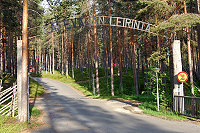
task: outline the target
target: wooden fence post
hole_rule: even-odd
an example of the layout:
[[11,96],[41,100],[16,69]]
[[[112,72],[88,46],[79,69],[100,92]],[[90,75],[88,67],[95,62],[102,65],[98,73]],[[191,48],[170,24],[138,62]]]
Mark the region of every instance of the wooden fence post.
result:
[[15,115],[15,107],[16,93],[16,84],[13,84],[13,92],[12,105],[12,117],[16,116]]

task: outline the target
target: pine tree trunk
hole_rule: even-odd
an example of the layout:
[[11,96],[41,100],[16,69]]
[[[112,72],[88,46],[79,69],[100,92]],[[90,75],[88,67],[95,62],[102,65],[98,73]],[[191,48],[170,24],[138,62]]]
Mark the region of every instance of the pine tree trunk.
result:
[[[6,70],[7,62],[7,55],[6,50],[7,52],[6,47],[6,42],[2,43],[4,44],[3,49],[4,53],[3,64],[3,72],[7,71]],[[3,35],[5,41],[6,39],[6,29],[4,27],[4,37]]]
[[[189,73],[190,77],[190,83],[191,91],[191,95],[194,96],[194,92],[193,81],[193,71],[192,73],[193,68],[192,63],[193,65],[191,57],[191,48],[190,44],[191,46],[190,41],[190,34],[188,26],[186,29],[187,41],[188,53],[188,57],[189,71],[190,75]],[[184,13],[187,14],[186,4],[185,0],[183,1],[184,3]]]
[[[2,78],[3,70],[3,40],[2,42],[3,36],[3,27],[2,29],[3,25],[2,18],[0,14],[0,39],[1,37],[0,42],[0,65],[1,63],[0,70],[0,78]],[[1,7],[1,6],[0,5],[0,7]]]
[[63,76],[64,68],[64,60],[63,62],[64,58],[64,33],[62,33],[62,41],[61,52],[62,50],[61,55],[61,73]]
[[52,63],[51,59],[52,61],[51,56],[51,52],[49,55],[49,65],[50,69],[49,67],[50,73],[51,74],[52,74],[51,70],[52,72],[51,68],[52,69],[51,65],[52,67],[51,61]]
[[91,70],[90,69],[90,51],[89,53],[90,47],[90,42],[89,37],[90,39],[89,35],[89,31],[85,34],[87,34],[87,58],[88,62],[87,60],[89,73],[88,74],[90,80],[91,71],[90,73]]
[[54,35],[52,31],[52,63],[53,75],[54,73],[55,64],[53,63],[55,63],[54,60]]
[[[99,85],[98,69],[98,53],[97,38],[97,31],[96,22],[94,22],[94,41],[95,55],[95,62],[96,76],[96,82],[97,96],[100,96]],[[96,15],[95,10],[95,1],[93,0],[93,17],[97,18],[96,17],[96,16],[95,13]]]
[[35,46],[35,56],[34,61],[35,65],[34,63],[35,67],[35,72],[37,75],[37,64],[38,66],[37,61],[37,46]]
[[[57,61],[56,62],[57,62],[56,65],[57,66],[56,68],[59,70],[61,69],[61,57],[60,57],[60,49],[62,49],[60,48],[60,37],[61,37],[61,45],[62,45],[62,36],[63,36],[61,32],[61,36],[59,36],[59,41],[58,41],[58,54],[57,54]],[[62,47],[62,46],[61,47]]]
[[173,67],[173,59],[172,46],[172,38],[173,34],[172,33],[170,38],[169,36],[169,45],[168,43],[169,47],[169,64],[170,74],[170,78],[171,88],[173,91],[174,87],[174,79],[173,74],[174,76]]
[[[139,83],[138,83],[138,76],[137,76],[138,74],[137,74],[137,69],[136,69],[136,61],[134,61],[134,69],[133,69],[135,74],[135,89],[136,89],[136,95],[139,95]],[[135,44],[133,45],[132,49],[133,49],[133,55],[135,55],[135,49],[136,49]],[[138,40],[137,40],[138,39],[136,34],[136,44],[138,46]],[[139,63],[139,54],[137,55],[138,56],[138,59],[137,59]],[[135,57],[133,56],[133,58],[132,59],[135,60]],[[139,68],[138,69],[139,69]],[[135,70],[134,69],[135,69]]]
[[[10,30],[8,30],[8,51],[6,52],[11,53],[12,53],[11,47],[12,43],[11,39],[12,41],[12,35]],[[7,67],[8,73],[11,73],[11,54],[7,54]]]
[[[144,66],[145,54],[144,56],[145,52],[144,50],[145,46],[145,42],[143,37],[141,40],[141,49],[140,47],[141,51],[141,55],[142,53],[141,57],[142,71],[142,77],[143,81],[142,79],[143,83],[143,90],[145,87],[145,77],[144,70]],[[140,89],[140,94],[142,91],[142,89]],[[141,88],[142,88],[142,87],[141,86]]]
[[141,44],[138,43],[138,37],[136,34],[136,38],[137,52],[137,74],[138,80],[137,78],[138,84],[138,95],[140,91],[140,64],[141,56],[140,58],[141,52]]
[[128,67],[127,54],[127,40],[126,42],[127,31],[129,30],[125,29],[124,30],[124,51],[123,49],[124,53],[124,66],[126,69],[126,74],[128,71]]
[[65,58],[65,70],[66,76],[68,79],[68,47],[67,49],[68,41],[68,32],[64,30],[65,44],[65,56],[64,54]]
[[72,77],[74,80],[74,47],[73,49],[74,45],[73,42],[74,44],[74,37],[73,30],[73,26],[71,29],[71,57],[72,71]]
[[123,93],[123,89],[122,76],[122,52],[121,39],[121,32],[119,28],[118,29],[118,52],[119,56],[118,54],[119,60],[119,66],[120,80],[120,88],[122,95]]
[[[112,44],[112,29],[111,25],[109,25],[110,39],[110,59],[111,69],[110,67],[111,71],[111,95],[114,96],[115,95],[114,92],[114,79],[113,64],[113,54],[112,50],[113,52],[112,47],[113,49]],[[109,17],[111,17],[111,0],[109,0]]]
[[[200,24],[198,24],[197,27],[197,32],[198,46],[198,53],[199,57],[198,64],[198,74],[197,75],[200,75]],[[196,13],[199,14],[200,14],[200,0],[195,0],[196,6]],[[199,78],[199,80],[200,80],[200,79]],[[200,76],[199,76],[199,77],[200,77]]]

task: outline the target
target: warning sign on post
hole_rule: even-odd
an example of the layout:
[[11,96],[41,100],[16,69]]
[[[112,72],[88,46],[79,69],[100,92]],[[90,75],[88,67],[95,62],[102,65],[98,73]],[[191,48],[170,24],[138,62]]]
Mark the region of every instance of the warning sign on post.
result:
[[186,72],[182,71],[183,72],[179,72],[177,76],[177,80],[182,83],[186,82],[188,79],[188,74]]

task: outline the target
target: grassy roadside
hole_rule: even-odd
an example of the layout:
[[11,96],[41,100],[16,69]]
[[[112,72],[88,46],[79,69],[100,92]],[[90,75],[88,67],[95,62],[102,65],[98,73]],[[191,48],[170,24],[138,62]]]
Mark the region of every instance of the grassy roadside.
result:
[[[12,118],[7,116],[0,116],[0,133],[18,133],[24,131],[29,131],[39,126],[40,126],[41,123],[38,123],[38,120],[37,120],[40,116],[41,113],[40,110],[35,107],[31,105],[30,106],[29,110],[30,114],[30,118],[31,118],[29,122],[24,123],[20,123],[16,118]],[[40,96],[44,93],[44,87],[42,86],[38,83],[32,79],[29,80],[30,94],[30,98],[32,98]]]
[[29,98],[32,98],[41,96],[44,92],[44,87],[34,80],[30,78],[29,81]]
[[[85,95],[88,96],[92,96],[92,94],[90,90],[88,88],[77,83],[76,82],[76,81],[69,76],[68,78],[64,75],[62,75],[59,71],[55,71],[55,74],[46,73],[48,74],[45,73],[47,72],[42,72],[41,75],[38,75],[43,78],[48,78],[57,80],[61,82],[66,83],[79,90]],[[30,76],[39,76],[34,74],[33,74]]]
[[[85,80],[78,79],[80,80],[73,79],[70,77],[67,79],[65,75],[62,75],[59,71],[55,71],[55,74],[52,74],[44,72],[41,73],[40,77],[44,78],[48,78],[57,80],[61,82],[66,83],[79,90],[85,95],[94,98],[109,99],[118,98],[135,101],[134,100],[140,101],[142,102],[138,107],[144,110],[143,113],[146,114],[162,118],[166,119],[175,120],[183,120],[192,119],[185,116],[175,114],[171,111],[168,109],[162,107],[162,105],[161,103],[160,110],[162,110],[158,112],[157,110],[156,101],[155,97],[148,95],[143,95],[137,96],[131,95],[133,96],[127,95],[120,95],[112,97],[113,96],[104,96],[96,97],[98,96],[93,96],[92,92],[92,88],[90,87],[91,83],[90,84],[88,80],[86,80],[86,82],[80,82],[78,81],[83,81]],[[105,88],[99,88],[106,93],[106,89],[107,89],[105,85],[106,79],[102,78],[100,81],[100,86],[102,86]],[[87,79],[86,78],[83,77],[83,79]],[[116,82],[114,83],[120,83],[118,82],[114,81]],[[39,76],[37,75],[32,75],[35,76]],[[78,74],[79,76],[82,74]],[[195,120],[194,118],[193,120]]]

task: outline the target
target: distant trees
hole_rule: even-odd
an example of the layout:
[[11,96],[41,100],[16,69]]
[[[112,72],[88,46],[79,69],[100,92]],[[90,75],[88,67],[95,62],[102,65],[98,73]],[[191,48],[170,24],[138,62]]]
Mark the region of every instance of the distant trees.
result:
[[[17,55],[16,57],[17,49],[16,51],[17,45],[17,40],[22,39],[22,35],[21,31],[22,31],[21,27],[22,21],[22,1],[20,0],[1,0],[0,3],[0,11],[1,9],[0,18],[0,46],[1,44],[0,53],[0,76],[2,79],[2,75],[4,71],[9,73],[16,74],[16,70],[17,63],[16,65]],[[39,7],[40,0],[34,2],[31,1],[29,7],[29,18],[30,22],[28,26],[29,28],[29,35],[30,39],[32,39],[42,31],[37,29],[40,25],[42,22],[43,9],[40,5]]]
[[[89,80],[95,72],[97,95],[104,94],[101,90],[101,77],[107,76],[107,95],[132,94],[150,94],[155,89],[150,75],[154,75],[151,68],[160,67],[162,76],[161,81],[162,85],[161,90],[166,95],[170,94],[173,88],[173,63],[171,49],[171,45],[174,38],[181,40],[182,44],[183,66],[183,70],[190,73],[190,80],[192,85],[192,76],[194,76],[194,84],[198,84],[200,72],[200,53],[199,24],[200,20],[199,15],[199,0],[184,1],[180,0],[140,0],[136,1],[92,0],[61,0],[47,0],[50,8],[45,10],[38,4],[42,1],[39,0],[30,4],[29,39],[29,64],[35,65],[35,70],[43,69],[47,71],[58,69],[68,77],[69,74],[74,79],[76,76],[76,67],[81,71],[86,70]],[[0,54],[0,74],[6,71],[12,73],[16,73],[16,44],[16,40],[20,39],[21,34],[20,29],[22,8],[21,1],[6,0],[2,0],[0,6],[1,10],[0,19],[0,35],[1,39],[0,46],[1,47]],[[97,25],[95,22],[89,22],[97,16],[116,17],[128,18],[151,23],[151,33],[148,33],[132,29],[117,27]],[[132,71],[132,86],[123,86],[125,82],[123,79],[129,71]],[[104,66],[104,75],[101,75],[100,70]],[[115,85],[116,81],[121,85],[118,89]],[[191,54],[187,53],[189,45],[191,48]],[[186,6],[187,12],[184,12],[184,3]],[[191,94],[191,91],[186,91],[187,95]],[[87,18],[81,20],[74,18]],[[85,25],[86,20],[87,26],[78,26]]]
[[[191,39],[191,47],[192,53],[191,58],[193,61],[192,71],[194,71],[195,79],[199,77],[197,73],[199,73],[199,48],[192,44],[200,42],[195,38],[199,38],[197,33],[198,29],[194,26],[199,22],[199,17],[194,14],[188,14],[184,15],[184,8],[180,8],[184,6],[183,1],[175,0],[149,0],[127,1],[118,1],[106,0],[102,1],[94,0],[67,1],[65,0],[61,2],[47,0],[50,4],[49,12],[52,20],[54,20],[54,25],[58,25],[58,22],[70,18],[91,18],[98,15],[109,16],[117,16],[135,19],[153,24],[151,31],[154,32],[149,34],[131,29],[127,29],[108,26],[101,26],[97,25],[93,22],[94,27],[88,22],[89,26],[78,28],[78,27],[55,32],[56,36],[61,36],[64,32],[64,39],[55,37],[55,61],[58,66],[64,65],[66,74],[68,77],[68,72],[72,71],[72,77],[74,77],[74,67],[82,69],[86,68],[90,80],[93,69],[95,66],[96,80],[96,84],[97,94],[100,94],[98,77],[103,75],[98,75],[99,66],[104,66],[105,76],[107,76],[108,87],[108,92],[112,95],[126,93],[127,88],[123,88],[123,76],[128,70],[132,69],[133,73],[133,81],[134,89],[131,91],[136,94],[151,93],[153,86],[149,84],[151,81],[148,74],[153,67],[160,67],[162,75],[162,84],[165,84],[162,89],[166,92],[170,82],[168,76],[173,76],[172,65],[171,45],[173,41],[174,36],[182,42],[186,42],[187,37],[184,28],[189,27],[191,31],[190,33]],[[197,1],[186,1],[189,13],[197,13],[199,2]],[[118,75],[113,75],[116,68],[119,72],[119,79],[120,88],[114,88],[114,78]],[[79,20],[77,19],[68,23],[72,25],[76,23],[78,26]],[[62,58],[63,50],[64,49],[65,62],[59,61]],[[184,63],[184,70],[189,72],[189,70],[186,63]],[[191,5],[196,5],[196,12],[192,6]],[[195,16],[195,20],[190,18]],[[48,19],[45,24],[49,24]],[[158,25],[155,29],[153,25]],[[120,91],[115,91],[115,89],[120,89]],[[182,58],[187,61],[189,59]],[[44,43],[47,40],[43,39]]]

